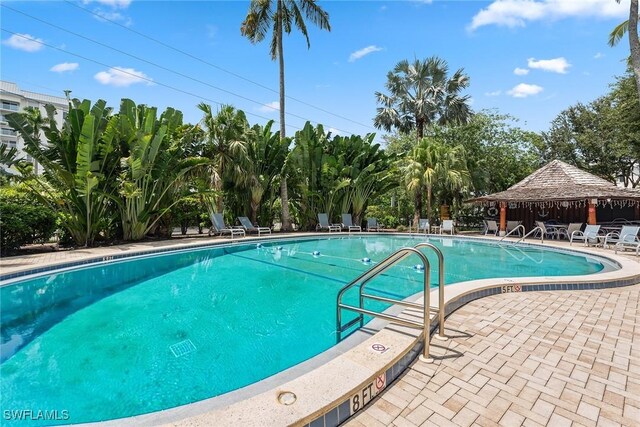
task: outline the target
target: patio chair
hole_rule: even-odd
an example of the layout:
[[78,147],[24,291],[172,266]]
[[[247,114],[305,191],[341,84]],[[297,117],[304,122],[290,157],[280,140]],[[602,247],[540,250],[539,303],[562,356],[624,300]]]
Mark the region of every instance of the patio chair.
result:
[[490,233],[494,235],[498,235],[499,228],[496,220],[485,220],[486,225],[486,229],[485,230],[484,235],[486,235]]
[[620,231],[613,231],[605,235],[603,246],[605,248],[613,243],[617,244],[618,243],[623,242],[627,243],[640,242],[637,235],[640,230],[640,226],[634,226],[624,225]]
[[330,232],[340,232],[341,230],[341,225],[337,224],[330,224],[328,219],[328,215],[325,213],[319,213],[318,216],[318,223],[316,226],[316,231],[328,230]]
[[583,223],[570,223],[567,228],[566,230],[562,229],[558,230],[558,237],[567,238],[565,239],[570,239],[570,237],[574,231],[580,231],[582,227]]
[[451,235],[455,234],[454,225],[454,221],[452,220],[443,220],[441,225],[440,228],[440,234],[443,234],[443,232],[447,232],[451,234]]
[[555,229],[551,230],[548,230],[545,225],[544,222],[540,221],[536,221],[536,226],[540,228],[540,233],[536,231],[535,235],[537,236],[541,234],[546,238],[558,238],[559,236],[556,230]]
[[600,230],[600,225],[587,225],[584,231],[577,230],[572,232],[570,235],[570,245],[575,241],[584,241],[586,247],[589,243],[598,244],[598,234]]
[[425,234],[428,234],[430,230],[429,221],[428,219],[420,218],[419,221],[416,232],[419,233],[421,229],[422,230],[423,230]]
[[237,218],[245,232],[252,233],[257,233],[259,237],[262,234],[271,234],[271,227],[266,227],[254,226],[251,222],[248,217],[242,216]]
[[[507,234],[512,231],[516,229],[522,222],[523,221],[512,220],[514,221],[507,221],[506,228],[506,232]],[[514,235],[516,234],[520,237],[522,236],[521,229],[520,227]]]
[[367,230],[368,232],[375,231],[377,232],[380,231],[380,226],[378,223],[377,219],[374,217],[369,217],[371,218],[367,218]]
[[342,223],[341,225],[343,229],[347,229],[349,233],[352,231],[356,231],[361,232],[361,226],[353,224],[351,214],[347,213],[343,213],[342,216]]
[[229,227],[225,224],[224,219],[222,213],[214,213],[211,218],[212,222],[213,228],[221,237],[225,234],[229,234],[232,239],[237,235],[243,237],[246,235],[245,230],[241,228],[237,228]]
[[622,239],[615,244],[614,248],[616,255],[620,251],[625,251],[628,249],[635,250],[637,257],[640,253],[640,240],[638,240],[637,236],[633,236],[627,235],[627,239]]

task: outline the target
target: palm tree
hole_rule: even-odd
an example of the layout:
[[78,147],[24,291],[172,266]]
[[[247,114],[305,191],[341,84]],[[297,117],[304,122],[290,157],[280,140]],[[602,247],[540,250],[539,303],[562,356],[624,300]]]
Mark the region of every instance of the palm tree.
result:
[[[286,136],[285,125],[285,85],[283,47],[283,32],[290,34],[293,23],[306,38],[308,48],[310,45],[305,18],[321,28],[330,31],[329,14],[316,4],[316,0],[252,0],[246,17],[241,26],[241,33],[249,39],[254,44],[262,41],[266,36],[270,27],[273,28],[270,50],[272,60],[279,59],[279,92],[280,136],[283,140]],[[288,231],[291,229],[288,199],[287,177],[285,172],[281,178],[282,230]]]
[[388,73],[386,86],[390,95],[376,92],[377,102],[383,106],[377,108],[377,113],[374,121],[374,125],[389,132],[393,129],[397,129],[402,133],[408,133],[415,129],[418,141],[423,137],[425,128],[437,123],[443,125],[454,123],[466,123],[471,116],[471,112],[468,104],[469,95],[460,96],[460,92],[469,85],[469,78],[462,69],[458,69],[450,78],[447,76],[448,68],[447,62],[435,56],[424,60],[416,60],[412,63],[406,60],[400,61],[392,71]]
[[[415,129],[418,142],[424,137],[424,129],[436,124],[445,125],[453,123],[458,124],[467,122],[472,115],[468,103],[469,95],[461,96],[460,92],[469,85],[469,78],[462,69],[458,69],[449,79],[447,62],[434,56],[421,61],[417,59],[412,63],[406,60],[400,61],[392,71],[388,73],[386,87],[390,91],[388,95],[376,91],[377,102],[383,106],[377,108],[377,112],[374,122],[375,126],[389,132],[394,128],[403,133],[409,133]],[[422,210],[422,191],[421,187],[415,187],[414,216],[418,219]]]
[[[629,33],[630,57],[632,66],[634,70],[635,78],[639,97],[640,95],[640,41],[638,33],[638,22],[639,4],[638,0],[630,0],[630,6],[629,19],[618,25],[611,33],[609,37],[609,42],[610,46],[614,46],[621,40],[625,33]],[[621,0],[616,0],[619,4]]]
[[197,106],[204,114],[201,123],[205,134],[206,144],[202,155],[212,160],[213,166],[211,173],[211,184],[215,192],[216,212],[222,212],[223,206],[222,188],[225,176],[229,173],[236,176],[242,176],[242,170],[241,166],[246,155],[246,138],[249,127],[244,112],[229,105],[223,105],[215,116],[209,104],[201,103]]
[[[431,219],[431,212],[432,196],[436,186],[449,191],[459,191],[468,187],[471,183],[471,178],[466,163],[464,148],[460,145],[452,147],[424,137],[411,152],[402,168],[405,175],[405,183],[409,191],[421,192],[426,190],[427,206],[427,218]],[[418,222],[420,211],[416,210],[414,214],[414,224]]]

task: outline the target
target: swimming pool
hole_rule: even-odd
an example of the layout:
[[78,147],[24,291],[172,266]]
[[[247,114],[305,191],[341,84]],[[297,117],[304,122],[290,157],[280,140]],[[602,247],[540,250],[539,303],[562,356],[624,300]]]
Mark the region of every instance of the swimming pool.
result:
[[[100,421],[156,411],[205,399],[251,384],[317,355],[335,344],[335,298],[339,288],[371,266],[361,262],[365,257],[377,262],[398,248],[414,245],[423,239],[377,235],[364,237],[334,237],[232,245],[154,255],[54,273],[0,287],[2,354],[0,394],[3,410],[21,409],[67,411],[60,423]],[[515,248],[460,239],[429,239],[445,253],[446,283],[493,277],[581,275],[600,272],[605,266],[595,258],[530,247]],[[421,275],[414,272],[415,257],[407,259],[370,283],[372,292],[404,298],[421,290]],[[434,265],[432,283],[438,278],[435,258],[427,252]],[[51,421],[35,420],[33,424],[51,424]],[[370,305],[375,309],[383,309],[385,305]]]

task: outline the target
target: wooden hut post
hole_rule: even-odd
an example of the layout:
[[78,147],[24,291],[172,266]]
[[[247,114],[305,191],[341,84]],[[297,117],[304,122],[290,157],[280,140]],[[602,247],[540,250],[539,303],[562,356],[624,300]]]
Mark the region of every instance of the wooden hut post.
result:
[[506,211],[507,207],[506,202],[500,202],[500,216],[499,231],[499,235],[503,237],[506,233]]
[[595,225],[597,221],[596,216],[596,209],[597,199],[589,199],[588,208],[588,218],[587,223],[590,225]]

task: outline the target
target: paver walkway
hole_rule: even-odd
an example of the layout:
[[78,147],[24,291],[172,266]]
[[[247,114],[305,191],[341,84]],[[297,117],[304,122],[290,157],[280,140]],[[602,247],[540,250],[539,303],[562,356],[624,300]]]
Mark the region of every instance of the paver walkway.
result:
[[640,426],[640,284],[629,287],[605,290],[570,292],[534,292],[498,295],[471,302],[451,315],[446,324],[451,339],[445,342],[432,339],[432,353],[437,358],[434,364],[426,364],[418,360],[370,406],[345,424],[350,427],[447,425],[462,426],[478,425],[531,426],[600,426],[617,425]]

